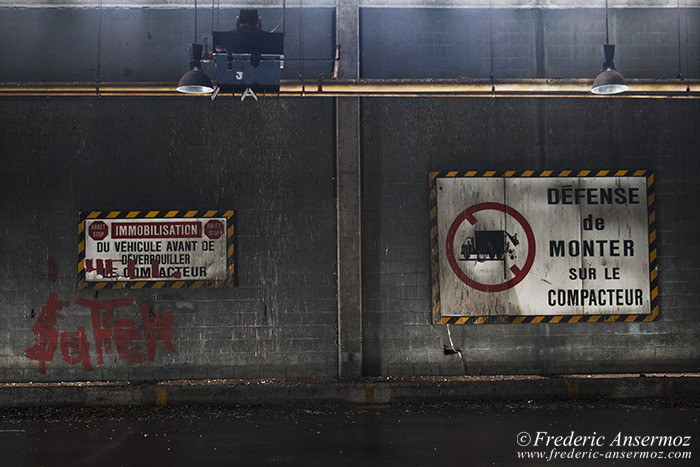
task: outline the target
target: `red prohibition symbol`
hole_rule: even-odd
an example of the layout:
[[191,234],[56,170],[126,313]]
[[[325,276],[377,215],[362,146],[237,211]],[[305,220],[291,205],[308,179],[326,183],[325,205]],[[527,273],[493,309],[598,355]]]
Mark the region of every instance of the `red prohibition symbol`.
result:
[[[453,222],[448,231],[446,241],[446,250],[447,258],[452,270],[459,279],[468,286],[477,290],[485,292],[500,292],[512,288],[523,280],[530,270],[534,262],[535,256],[535,239],[533,231],[526,219],[516,210],[504,204],[493,202],[484,202],[472,206],[464,210]],[[528,254],[522,269],[512,264],[510,270],[515,276],[506,282],[492,285],[480,283],[467,276],[458,265],[454,249],[454,240],[457,230],[466,219],[473,226],[477,221],[473,214],[488,210],[500,211],[512,217],[520,224],[526,235],[528,247]]]

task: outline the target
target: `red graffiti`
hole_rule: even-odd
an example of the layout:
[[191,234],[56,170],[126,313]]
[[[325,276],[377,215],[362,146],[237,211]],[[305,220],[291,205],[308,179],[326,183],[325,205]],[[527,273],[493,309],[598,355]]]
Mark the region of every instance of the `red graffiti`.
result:
[[131,321],[126,319],[119,319],[114,324],[114,332],[113,334],[118,354],[123,359],[135,363],[142,363],[146,355],[141,352],[141,347],[133,343],[139,340],[141,333],[139,327]]
[[50,256],[46,261],[47,268],[45,273],[42,267],[41,261],[37,262],[34,272],[41,280],[46,279],[51,282],[55,283],[58,277],[58,266],[57,262],[53,256]]
[[112,320],[115,308],[128,306],[133,304],[133,300],[129,299],[124,299],[109,301],[101,301],[78,298],[75,301],[80,305],[90,308],[91,312],[97,355],[97,364],[103,364],[103,349],[110,354],[112,351]]
[[46,374],[46,362],[52,360],[57,347],[57,343],[59,335],[55,328],[58,316],[58,311],[64,307],[69,305],[69,302],[59,302],[56,294],[51,294],[47,303],[43,308],[37,319],[37,321],[32,328],[32,332],[36,335],[37,344],[26,350],[26,357],[39,361],[39,370],[41,374]]
[[[171,312],[156,316],[146,304],[138,303],[142,320],[142,326],[128,319],[123,318],[114,320],[115,313],[119,308],[135,305],[134,301],[130,299],[103,301],[76,298],[76,304],[90,308],[97,364],[104,364],[104,353],[112,353],[114,347],[120,359],[135,363],[141,363],[146,359],[154,362],[157,342],[162,341],[166,351],[172,354],[177,353],[172,343],[172,332],[173,316]],[[39,372],[46,374],[46,362],[53,360],[59,341],[59,333],[56,327],[59,316],[57,311],[68,306],[69,302],[59,302],[56,294],[51,294],[48,303],[42,310],[32,330],[36,335],[37,344],[26,350],[26,357],[39,361]],[[82,364],[85,370],[92,371],[93,367],[90,357],[90,344],[84,327],[78,327],[76,331],[60,333],[60,346],[63,360],[71,365]],[[145,339],[145,351],[142,345]]]
[[114,267],[114,260],[107,260],[97,259],[93,265],[93,259],[85,259],[85,268],[87,273],[93,272],[97,272],[97,274],[106,278],[118,277],[117,271]]
[[[167,279],[179,279],[183,276],[181,271],[174,271],[171,276],[165,275],[165,268],[161,268],[159,260],[155,259],[151,261],[150,274],[146,273],[146,275],[142,276],[137,275],[136,262],[133,260],[127,260],[126,267],[124,271],[124,276],[129,279],[133,280],[154,278]],[[119,262],[119,260],[109,260],[97,259],[93,261],[92,259],[85,259],[85,267],[86,273],[96,272],[98,275],[107,279],[120,277],[118,269],[114,266],[115,262]]]
[[58,266],[56,261],[54,257],[50,256],[47,261],[48,266],[47,277],[46,275],[48,281],[55,283],[57,279],[58,275]]
[[77,332],[65,332],[61,333],[61,349],[63,356],[63,360],[70,364],[75,364],[82,363],[84,367],[87,371],[92,371],[93,367],[90,361],[89,351],[90,345],[87,340],[87,336],[84,328],[78,327]]

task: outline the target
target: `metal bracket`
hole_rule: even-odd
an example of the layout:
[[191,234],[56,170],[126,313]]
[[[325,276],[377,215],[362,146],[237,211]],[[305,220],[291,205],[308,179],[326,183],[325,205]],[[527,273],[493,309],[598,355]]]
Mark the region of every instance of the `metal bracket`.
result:
[[246,88],[246,89],[241,96],[241,101],[245,101],[244,100],[247,96],[251,96],[256,100],[254,101],[258,101],[258,98],[254,92],[251,88]]

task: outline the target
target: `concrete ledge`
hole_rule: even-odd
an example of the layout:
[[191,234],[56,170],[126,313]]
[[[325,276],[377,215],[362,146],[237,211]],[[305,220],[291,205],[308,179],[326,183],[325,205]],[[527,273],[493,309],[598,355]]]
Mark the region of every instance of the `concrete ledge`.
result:
[[142,382],[74,382],[52,383],[0,383],[0,407],[53,406],[184,405],[225,405],[347,403],[367,404],[451,401],[516,400],[579,399],[700,398],[700,374],[662,374],[634,375],[612,375],[520,376],[514,375],[488,376],[392,378],[367,378],[360,381],[342,381],[330,379],[206,380]]

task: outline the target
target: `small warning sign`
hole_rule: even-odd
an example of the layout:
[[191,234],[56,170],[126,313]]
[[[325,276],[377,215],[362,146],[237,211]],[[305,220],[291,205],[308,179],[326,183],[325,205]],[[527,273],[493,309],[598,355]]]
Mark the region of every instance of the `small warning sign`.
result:
[[232,274],[233,232],[232,219],[233,211],[202,211],[200,217],[196,217],[197,211],[164,211],[124,212],[92,212],[81,215],[79,227],[79,266],[81,286],[86,287],[92,284],[120,286],[137,284],[141,287],[156,283],[160,286],[172,285],[177,287],[194,284],[201,285],[225,281]]
[[219,239],[223,234],[225,229],[224,225],[221,221],[217,220],[210,220],[205,224],[204,231],[206,236],[211,239]]
[[89,236],[92,240],[96,241],[100,241],[104,239],[108,234],[108,227],[104,222],[100,221],[95,221],[91,223],[90,222],[90,226],[88,230]]

